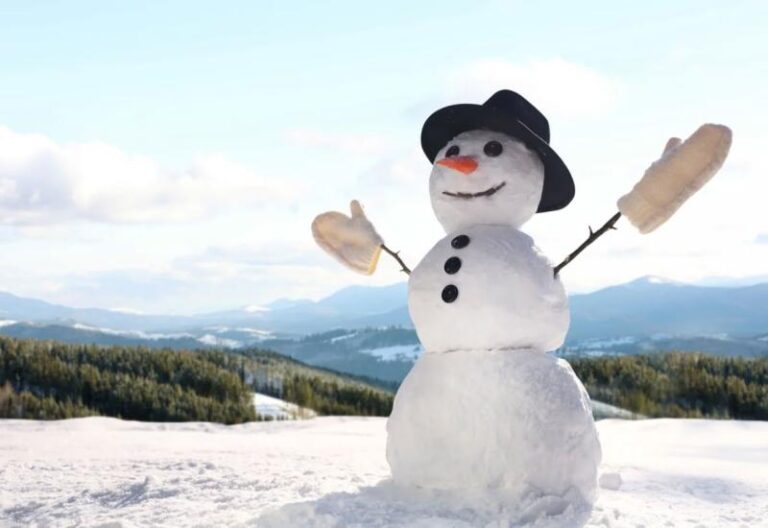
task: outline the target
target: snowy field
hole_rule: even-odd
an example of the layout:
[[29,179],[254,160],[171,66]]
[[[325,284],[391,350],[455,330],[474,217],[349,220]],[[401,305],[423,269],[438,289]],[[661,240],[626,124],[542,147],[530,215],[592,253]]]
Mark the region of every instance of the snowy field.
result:
[[228,427],[202,423],[180,424],[150,424],[103,418],[91,418],[52,422],[0,420],[0,526],[97,526],[114,528],[138,526],[262,526],[328,527],[343,526],[483,527],[523,526],[660,527],[768,526],[768,423],[692,420],[602,421],[598,423],[604,454],[601,495],[593,512],[579,516],[570,511],[548,519],[539,517],[546,508],[535,508],[512,520],[505,511],[457,509],[434,495],[403,496],[385,482],[389,470],[384,459],[385,420],[373,418],[320,418],[304,421],[259,423]]

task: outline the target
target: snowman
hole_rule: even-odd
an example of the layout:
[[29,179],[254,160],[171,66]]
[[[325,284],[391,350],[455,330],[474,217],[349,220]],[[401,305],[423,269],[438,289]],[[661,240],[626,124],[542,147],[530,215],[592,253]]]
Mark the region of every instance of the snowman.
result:
[[520,94],[503,89],[482,104],[461,104],[439,109],[425,121],[421,139],[423,151],[433,166],[428,186],[434,213],[447,233],[411,272],[398,255],[386,246],[356,201],[352,203],[352,217],[335,212],[321,214],[313,222],[313,234],[319,245],[347,266],[362,273],[373,273],[382,250],[394,257],[408,275],[408,309],[424,351],[399,388],[387,426],[387,457],[395,484],[497,498],[507,502],[552,496],[563,504],[588,505],[595,500],[601,451],[587,392],[567,362],[550,354],[563,344],[569,325],[568,299],[557,272],[624,215],[644,233],[655,229],[720,168],[730,146],[730,130],[719,125],[704,125],[688,141],[670,140],[661,159],[653,165],[631,192],[619,200],[619,212],[556,268],[520,229],[535,214],[566,208],[574,196],[574,183],[568,168],[549,144],[549,124],[543,114]]

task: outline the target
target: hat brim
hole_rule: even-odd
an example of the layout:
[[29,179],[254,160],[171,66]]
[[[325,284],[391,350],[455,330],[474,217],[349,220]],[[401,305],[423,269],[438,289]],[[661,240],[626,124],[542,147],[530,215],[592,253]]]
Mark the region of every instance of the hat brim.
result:
[[545,175],[542,195],[537,212],[544,212],[562,209],[570,203],[575,193],[575,186],[571,175],[567,167],[554,150],[546,142],[518,120],[505,115],[497,110],[476,104],[460,104],[446,107],[434,112],[426,121],[423,127],[421,137],[422,148],[429,161],[433,164],[438,152],[450,141],[461,133],[473,130],[484,129],[504,133],[521,141],[539,156],[544,165]]

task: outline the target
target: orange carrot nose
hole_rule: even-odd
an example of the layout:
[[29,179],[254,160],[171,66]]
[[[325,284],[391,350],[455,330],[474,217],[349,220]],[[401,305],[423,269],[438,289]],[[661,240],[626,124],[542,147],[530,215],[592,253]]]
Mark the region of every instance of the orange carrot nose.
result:
[[443,166],[459,171],[466,175],[467,175],[475,171],[478,165],[476,161],[473,158],[465,156],[452,156],[454,157],[445,158],[438,161],[437,164]]

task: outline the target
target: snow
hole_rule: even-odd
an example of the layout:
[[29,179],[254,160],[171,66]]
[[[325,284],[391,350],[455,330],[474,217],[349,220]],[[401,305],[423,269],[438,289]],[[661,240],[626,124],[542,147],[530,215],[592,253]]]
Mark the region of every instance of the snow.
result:
[[228,348],[239,348],[244,345],[239,341],[227,338],[223,338],[212,334],[206,334],[196,339],[200,343],[211,346],[218,346]]
[[600,487],[604,489],[615,490],[619,490],[623,482],[620,473],[611,472],[607,472],[600,475],[599,482]]
[[418,360],[398,390],[387,427],[388,433],[387,456],[395,482],[439,490],[451,490],[485,496],[492,494],[500,496],[505,503],[518,502],[526,506],[547,500],[562,509],[570,505],[579,507],[594,500],[597,483],[597,470],[601,454],[587,393],[567,362],[535,350],[517,351],[460,351],[442,354],[427,353]]
[[304,408],[284,400],[259,393],[253,393],[253,403],[257,414],[264,418],[274,420],[290,420],[302,418],[312,418],[317,414],[310,409]]
[[108,308],[108,310],[112,312],[133,315],[145,315],[146,313],[140,310],[128,307],[116,307],[114,308]]
[[[639,342],[637,338],[630,336],[610,338],[603,339],[592,338],[581,341],[565,346],[557,352],[561,355],[577,354],[582,357],[599,357],[616,355],[615,347],[621,347],[627,345],[633,345]],[[640,346],[644,346],[641,342]]]
[[647,282],[653,284],[681,285],[685,285],[678,281],[663,277],[650,275],[645,277]]
[[[229,427],[204,423],[155,424],[91,418],[51,422],[0,420],[0,526],[99,526],[126,527],[149,526],[349,527],[406,526],[424,528],[441,527],[506,526],[503,509],[493,512],[458,509],[427,492],[404,494],[387,482],[388,470],[384,456],[385,419],[329,417],[303,421],[255,423]],[[515,526],[615,528],[632,527],[762,526],[768,516],[768,423],[667,419],[636,421],[605,420],[597,423],[604,451],[602,473],[621,476],[619,489],[603,486],[593,511],[581,517],[572,512]],[[529,511],[530,519],[536,519],[536,510]]]
[[17,324],[18,321],[12,320],[0,320],[0,327],[9,326],[16,324]]
[[[218,325],[207,327],[206,330],[219,334],[234,332],[244,333],[259,340],[263,340],[274,336],[271,331],[250,327],[231,327]],[[242,344],[234,340],[234,342],[240,345]]]
[[634,413],[628,410],[595,400],[590,400],[593,414],[597,419],[606,418],[635,419],[645,418],[640,414]]
[[412,344],[408,345],[396,345],[384,347],[380,347],[371,349],[362,349],[358,351],[360,353],[372,356],[384,361],[415,361],[423,352],[423,348],[418,344]]
[[598,338],[585,340],[578,343],[578,345],[569,347],[569,349],[576,350],[583,348],[604,349],[622,345],[630,345],[637,342],[637,338],[630,336],[626,336],[622,337],[599,339]]
[[176,339],[193,337],[193,335],[189,333],[155,333],[138,330],[118,330],[109,328],[92,326],[79,323],[75,323],[71,325],[71,328],[80,330],[96,332],[112,335],[134,337],[149,340]]
[[351,333],[345,334],[331,338],[329,342],[334,343],[352,338],[358,335],[356,331]]
[[247,327],[238,327],[233,330],[240,332],[248,334],[251,336],[260,340],[263,340],[275,336],[271,331],[255,328]]

